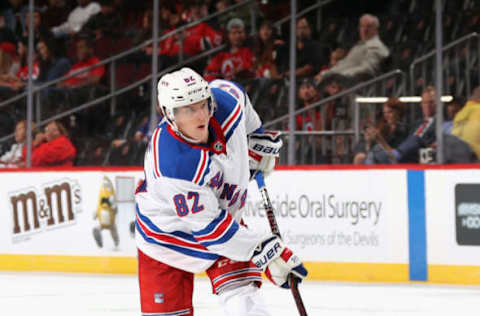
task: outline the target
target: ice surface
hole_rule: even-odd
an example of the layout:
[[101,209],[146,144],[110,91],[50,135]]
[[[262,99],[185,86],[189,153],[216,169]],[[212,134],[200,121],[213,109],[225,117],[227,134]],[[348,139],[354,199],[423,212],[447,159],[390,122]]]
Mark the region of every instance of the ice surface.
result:
[[[0,315],[11,316],[63,316],[67,315],[110,316],[140,315],[137,279],[133,276],[39,273],[20,273],[0,272]],[[309,315],[349,316],[378,315],[430,315],[434,316],[445,315],[451,316],[478,315],[480,303],[480,286],[455,286],[420,284],[365,284],[318,282],[308,281],[301,285],[301,291]],[[262,292],[273,316],[298,315],[291,293],[265,282],[262,288]],[[224,314],[217,304],[216,296],[212,295],[208,278],[197,278],[195,285],[194,304],[195,316],[219,316]]]

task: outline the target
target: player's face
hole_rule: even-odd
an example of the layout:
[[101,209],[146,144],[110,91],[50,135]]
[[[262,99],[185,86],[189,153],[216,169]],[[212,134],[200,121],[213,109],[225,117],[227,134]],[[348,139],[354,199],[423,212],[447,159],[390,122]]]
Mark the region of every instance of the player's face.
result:
[[175,122],[180,132],[186,136],[202,143],[207,143],[208,139],[208,124],[210,117],[210,112],[208,104],[208,100],[204,100],[188,106],[182,107],[176,110],[175,115]]

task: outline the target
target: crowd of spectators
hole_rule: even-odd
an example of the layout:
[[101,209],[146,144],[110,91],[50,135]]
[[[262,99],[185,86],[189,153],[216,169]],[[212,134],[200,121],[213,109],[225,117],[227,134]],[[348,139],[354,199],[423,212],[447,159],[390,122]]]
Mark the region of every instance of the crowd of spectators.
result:
[[[274,22],[289,14],[289,1],[257,1],[228,12],[207,20],[202,19],[215,12],[222,12],[242,0],[205,0],[160,1],[159,19],[159,71],[224,44],[220,52],[189,64],[209,81],[220,78],[238,81],[245,87],[264,122],[286,113],[284,92],[289,80],[290,39],[284,26],[275,26]],[[97,65],[104,59],[130,47],[143,44],[152,38],[153,11],[151,1],[101,0],[38,0],[33,14],[34,58],[32,77],[34,84],[46,83],[64,76],[68,78],[42,90],[35,100],[43,119],[64,112],[108,93],[110,86],[109,65]],[[408,54],[401,50],[410,40],[431,38],[431,25],[426,16],[412,18],[415,23],[397,24],[402,18],[388,12],[380,18],[357,10],[351,19],[336,17],[322,22],[322,29],[313,14],[300,17],[296,22],[296,52],[297,108],[307,107],[325,98],[333,97],[351,86],[384,72],[393,61],[406,67],[415,55],[410,44]],[[393,97],[370,117],[362,121],[362,140],[356,144],[353,139],[353,113],[348,96],[336,99],[317,108],[310,109],[295,118],[296,130],[338,132],[331,135],[316,135],[305,137],[298,144],[298,156],[313,163],[353,163],[357,164],[419,162],[424,148],[435,148],[434,132],[435,93],[429,88],[422,93],[422,122],[408,124],[405,105]],[[36,152],[54,152],[39,143],[49,143],[47,128],[57,130],[66,156],[58,160],[59,165],[141,164],[143,150],[148,139],[150,87],[146,83],[129,94],[117,99],[117,108],[111,114],[106,101],[49,124],[35,143]],[[0,9],[0,103],[23,91],[28,80],[27,51],[29,17],[26,0],[9,0]],[[153,45],[145,44],[143,48],[116,62],[115,85],[122,87],[150,74]],[[461,99],[448,104],[444,132],[475,149],[471,135],[463,139],[455,128],[456,112],[463,113]],[[0,109],[0,120],[8,119],[24,129],[25,99]],[[23,154],[13,162],[5,158],[4,166],[21,166]],[[51,166],[50,160],[39,159],[36,153],[35,165]],[[461,34],[477,26],[469,19],[468,26],[455,34]],[[400,10],[400,3],[389,5],[390,10]],[[83,148],[77,156],[74,147]],[[16,139],[17,147],[25,141]],[[313,1],[306,1],[303,5],[308,6]]]

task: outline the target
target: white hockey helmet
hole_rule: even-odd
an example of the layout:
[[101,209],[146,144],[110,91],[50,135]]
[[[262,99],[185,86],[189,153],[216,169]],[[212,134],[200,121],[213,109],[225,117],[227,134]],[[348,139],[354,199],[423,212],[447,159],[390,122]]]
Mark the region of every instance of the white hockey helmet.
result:
[[208,100],[210,115],[213,115],[216,105],[207,82],[200,75],[190,68],[185,67],[177,71],[163,75],[158,83],[157,89],[159,106],[167,120],[167,121],[175,132],[190,141],[193,141],[181,134],[175,122],[175,110],[181,107],[187,106],[204,100]]

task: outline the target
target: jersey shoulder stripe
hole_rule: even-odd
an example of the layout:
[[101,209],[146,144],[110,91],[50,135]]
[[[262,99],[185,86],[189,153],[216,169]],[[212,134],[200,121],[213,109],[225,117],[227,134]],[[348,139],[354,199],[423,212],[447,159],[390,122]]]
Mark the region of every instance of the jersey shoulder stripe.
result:
[[214,114],[214,116],[217,120],[221,126],[222,131],[225,136],[227,142],[231,136],[241,120],[243,113],[241,104],[232,94],[225,91],[221,88],[211,88],[213,94],[217,104],[217,109]]
[[189,181],[199,185],[203,185],[205,176],[208,172],[211,161],[207,149],[203,149],[199,146],[193,146],[174,137],[168,129],[167,123],[163,123],[159,132],[153,134],[154,160],[155,170],[154,174],[157,178],[161,176]]
[[[230,93],[225,90],[221,87],[211,87],[211,91],[217,105],[216,111],[214,112],[214,116],[222,127],[236,108],[237,104],[239,103],[237,99]],[[228,91],[228,86],[227,89]]]

